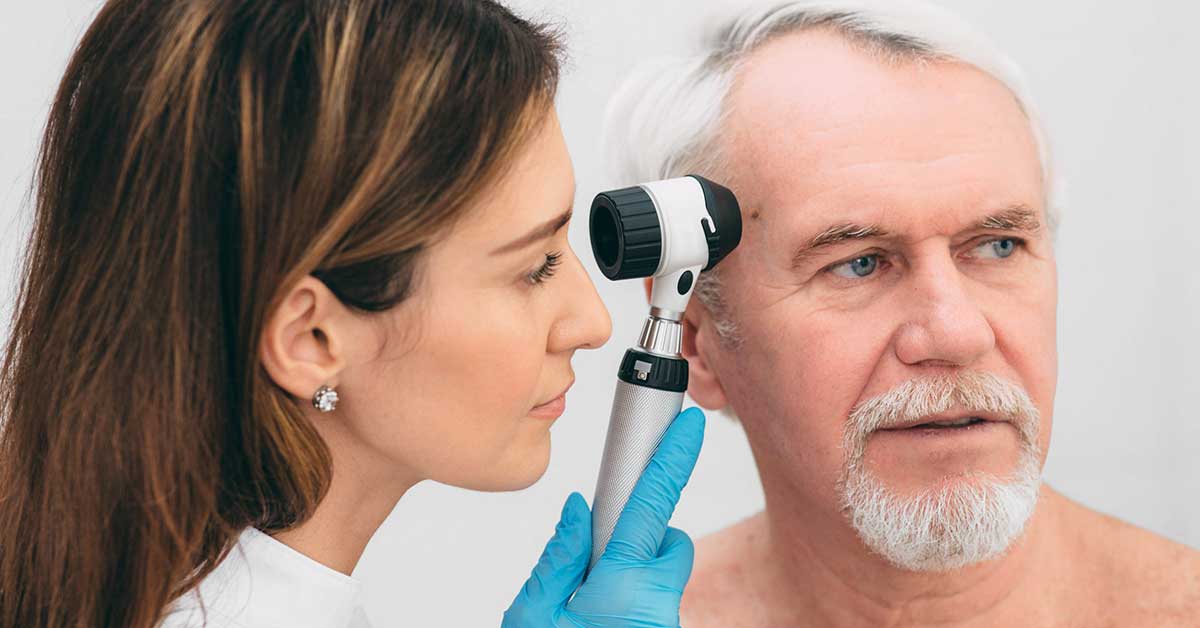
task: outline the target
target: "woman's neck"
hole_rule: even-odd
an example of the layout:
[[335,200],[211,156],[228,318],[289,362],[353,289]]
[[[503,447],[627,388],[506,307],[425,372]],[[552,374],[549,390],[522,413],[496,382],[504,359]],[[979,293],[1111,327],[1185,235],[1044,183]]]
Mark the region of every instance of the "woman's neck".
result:
[[347,575],[351,574],[371,538],[404,494],[421,479],[415,475],[396,470],[394,464],[363,450],[363,446],[337,427],[326,424],[317,428],[329,447],[332,459],[332,477],[329,489],[311,517],[301,524],[273,535],[275,539],[324,565]]

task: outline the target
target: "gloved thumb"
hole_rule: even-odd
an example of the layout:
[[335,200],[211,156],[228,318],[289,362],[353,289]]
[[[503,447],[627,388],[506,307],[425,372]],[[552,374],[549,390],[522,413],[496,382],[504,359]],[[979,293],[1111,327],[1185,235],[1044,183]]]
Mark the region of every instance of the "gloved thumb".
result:
[[582,583],[591,553],[591,514],[584,498],[577,492],[573,492],[567,499],[554,535],[547,544],[530,577],[526,582],[521,593],[529,604],[545,609],[556,608],[565,603]]
[[688,534],[676,528],[669,527],[664,536],[664,540],[657,559],[667,566],[660,585],[675,590],[681,595],[691,575],[694,561],[694,544]]

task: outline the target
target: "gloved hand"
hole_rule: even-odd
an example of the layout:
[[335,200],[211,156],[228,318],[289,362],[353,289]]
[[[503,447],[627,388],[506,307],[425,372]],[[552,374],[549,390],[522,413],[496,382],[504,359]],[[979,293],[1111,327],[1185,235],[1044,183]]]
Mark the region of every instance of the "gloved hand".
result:
[[694,552],[691,539],[683,532],[667,525],[695,465],[703,440],[705,417],[699,409],[692,408],[680,413],[670,426],[624,508],[605,551],[584,581],[592,547],[591,512],[579,492],[568,497],[555,533],[520,593],[504,615],[502,628],[678,628],[680,600],[692,569]]

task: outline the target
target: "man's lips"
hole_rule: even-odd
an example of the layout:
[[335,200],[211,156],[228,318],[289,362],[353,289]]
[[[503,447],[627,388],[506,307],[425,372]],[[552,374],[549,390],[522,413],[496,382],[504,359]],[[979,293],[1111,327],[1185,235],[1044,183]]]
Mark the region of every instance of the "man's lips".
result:
[[960,412],[932,415],[903,422],[891,426],[880,428],[881,431],[895,431],[918,427],[929,428],[956,427],[987,422],[992,423],[1009,422],[1007,418],[990,413],[965,411]]

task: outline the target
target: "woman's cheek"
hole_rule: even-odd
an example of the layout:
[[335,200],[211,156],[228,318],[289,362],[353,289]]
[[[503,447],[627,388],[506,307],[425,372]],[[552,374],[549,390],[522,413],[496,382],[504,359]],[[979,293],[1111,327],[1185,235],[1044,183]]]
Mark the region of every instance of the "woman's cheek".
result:
[[497,455],[509,446],[514,438],[518,423],[528,412],[536,401],[541,362],[545,351],[535,346],[527,327],[516,313],[492,306],[489,319],[477,321],[476,333],[452,361],[459,362],[459,378],[438,392],[447,397],[458,410],[457,416],[451,414],[446,419],[474,432],[479,450],[489,457]]

